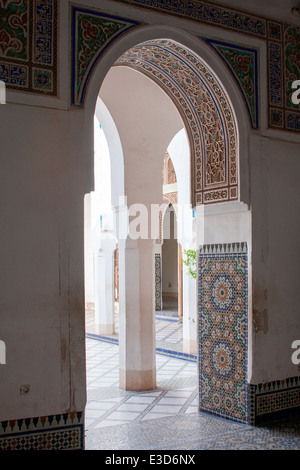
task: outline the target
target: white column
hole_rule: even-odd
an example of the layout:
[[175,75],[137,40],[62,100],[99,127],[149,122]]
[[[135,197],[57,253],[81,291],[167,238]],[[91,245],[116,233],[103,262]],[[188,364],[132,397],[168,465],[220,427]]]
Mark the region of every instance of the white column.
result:
[[[125,302],[120,299],[119,334],[120,376],[120,387],[127,390],[150,390],[156,387],[155,329],[154,301],[153,296],[154,264],[153,240],[133,240],[128,238],[126,242],[126,248],[120,256],[120,286],[124,281],[121,277],[125,276]],[[121,267],[122,262],[125,266]]]
[[112,335],[115,331],[114,304],[114,251],[116,247],[116,243],[114,239],[109,237],[107,233],[102,233],[100,240],[100,249],[96,255],[95,266],[95,333],[97,334]]
[[[183,317],[183,352],[190,354],[196,354],[198,349],[197,345],[198,341],[198,325],[197,302],[197,280],[190,274],[187,266],[183,262],[182,271],[182,295]],[[179,206],[179,215],[178,219],[179,223],[179,232],[182,249],[182,260],[186,259],[185,250],[192,250],[196,249],[196,232],[195,221],[192,208],[188,206]]]
[[197,291],[196,287],[198,282],[188,273],[188,268],[183,264],[183,352],[190,354],[197,354],[197,330],[198,326],[197,311],[197,299],[196,295]]
[[84,235],[85,243],[84,247],[85,277],[85,301],[86,307],[94,307],[94,301],[95,303],[94,294],[94,261],[93,244],[92,223],[92,219],[91,215],[92,211],[92,193],[90,193],[85,195],[84,202]]

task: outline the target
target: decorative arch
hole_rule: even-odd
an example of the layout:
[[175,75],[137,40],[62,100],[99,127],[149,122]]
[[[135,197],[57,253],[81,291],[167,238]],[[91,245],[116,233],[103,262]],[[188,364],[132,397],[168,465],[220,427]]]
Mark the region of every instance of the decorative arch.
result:
[[168,152],[165,155],[163,165],[163,184],[172,184],[177,182],[177,178],[175,170],[173,164],[172,160]]
[[[191,166],[191,205],[206,204],[238,200],[240,196],[239,183],[239,140],[235,114],[230,100],[220,80],[207,64],[207,53],[204,61],[194,50],[203,50],[204,40],[197,38],[195,47],[188,48],[177,39],[165,39],[166,27],[161,37],[154,31],[153,40],[138,40],[133,43],[133,37],[149,37],[149,28],[138,22],[102,14],[75,7],[72,11],[73,31],[73,45],[72,100],[73,104],[82,106],[88,83],[100,56],[103,63],[108,65],[111,56],[110,52],[122,36],[123,40],[119,58],[111,63],[110,66],[127,66],[139,71],[155,81],[168,95],[173,101],[183,119],[190,144]],[[128,42],[128,49],[123,47]]]
[[238,132],[234,112],[229,99],[221,83],[203,60],[189,49],[172,40],[164,39],[159,39],[152,41],[147,41],[131,48],[116,61],[114,66],[125,66],[133,68],[143,73],[156,82],[168,95],[173,101],[182,116],[189,138],[191,150],[191,169],[193,204],[204,204],[238,200]]

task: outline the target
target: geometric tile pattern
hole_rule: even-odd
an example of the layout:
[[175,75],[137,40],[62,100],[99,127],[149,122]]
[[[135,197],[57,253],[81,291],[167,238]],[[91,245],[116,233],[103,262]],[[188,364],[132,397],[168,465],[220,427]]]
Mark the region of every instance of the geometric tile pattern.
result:
[[[207,413],[198,412],[197,399],[196,365],[190,365],[187,370],[186,364],[171,358],[157,357],[158,389],[153,391],[143,392],[126,391],[118,389],[118,350],[116,346],[103,343],[99,341],[87,340],[87,377],[88,401],[86,411],[85,450],[170,450],[199,450],[212,449],[237,450],[300,449],[300,420],[296,418],[257,427],[213,416]],[[200,454],[195,453],[195,463],[199,464]]]
[[161,294],[162,296],[161,287],[161,255],[159,254],[155,254],[155,311],[160,311],[162,306],[161,303]]
[[249,423],[249,397],[247,379],[248,307],[248,266],[247,247],[246,243],[226,245],[207,245],[200,250],[199,257],[199,385],[200,409],[227,418],[246,423]]
[[252,128],[257,129],[258,127],[258,67],[257,58],[258,52],[257,50],[229,44],[219,41],[209,39],[205,39],[217,52],[224,61],[232,73],[238,84],[243,95],[244,100],[246,104],[249,115]]
[[[178,415],[153,420],[142,423],[133,422],[113,427],[87,431],[86,450],[165,450],[171,453],[175,451],[189,451],[189,455],[192,455],[191,451],[204,450],[300,450],[300,421],[296,419],[267,425],[262,428],[234,422],[210,416],[204,413],[192,413],[188,415]],[[195,464],[200,466],[202,457],[200,453],[195,452]]]
[[232,106],[220,82],[201,58],[190,50],[171,40],[159,39],[141,43],[129,49],[115,62],[114,66],[124,66],[132,68],[144,74],[157,83],[168,95],[172,100],[180,113],[185,125],[191,147],[191,175],[193,204],[210,204],[238,199],[238,146],[237,127]]
[[122,18],[103,14],[94,10],[90,10],[73,6],[72,9],[72,104],[81,106],[83,102],[86,86],[92,69],[99,58],[111,43],[123,33],[141,24],[140,23]]
[[54,415],[41,417],[12,420],[0,422],[0,450],[82,450],[84,447],[84,436],[83,432],[84,416],[82,412],[72,412],[59,415]]
[[4,81],[8,89],[23,91],[53,96],[57,96],[57,0],[36,0],[32,1],[26,0],[13,1],[9,0],[0,0],[0,80]]
[[117,345],[110,344],[97,340],[86,338],[87,362],[87,378],[88,402],[85,413],[85,422],[88,431],[117,426],[131,422],[143,422],[164,417],[169,417],[175,414],[186,414],[197,411],[198,407],[197,390],[197,364],[161,355],[156,355],[157,385],[156,389],[143,392],[129,391],[119,389],[119,349]]
[[299,412],[300,406],[300,377],[292,377],[287,379],[274,381],[256,385],[251,385],[251,423],[254,424],[265,421],[266,419],[279,417],[287,412]]
[[277,392],[270,392],[256,397],[256,405],[257,417],[262,415],[276,412],[283,410],[289,409],[300,406],[300,388],[296,388],[294,389],[285,391]]

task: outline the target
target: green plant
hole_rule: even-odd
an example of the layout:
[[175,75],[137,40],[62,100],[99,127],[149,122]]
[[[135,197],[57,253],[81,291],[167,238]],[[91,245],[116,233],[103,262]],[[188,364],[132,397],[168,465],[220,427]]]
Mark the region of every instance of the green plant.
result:
[[195,280],[197,276],[197,272],[196,263],[197,265],[196,256],[196,250],[184,250],[184,253],[186,257],[186,259],[183,258],[183,262],[188,268],[188,272]]

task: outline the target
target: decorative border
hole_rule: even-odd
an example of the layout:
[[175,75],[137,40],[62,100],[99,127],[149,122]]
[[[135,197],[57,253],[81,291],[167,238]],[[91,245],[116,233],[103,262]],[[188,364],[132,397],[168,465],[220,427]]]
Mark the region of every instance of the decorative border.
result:
[[[294,59],[290,61],[290,54],[294,55],[300,47],[300,28],[266,17],[254,15],[245,11],[240,11],[220,5],[198,0],[182,0],[178,3],[178,0],[117,0],[118,2],[137,7],[148,8],[167,14],[195,21],[228,30],[260,39],[266,42],[268,58],[267,64],[268,80],[268,127],[274,129],[296,132],[300,132],[300,112],[299,105],[293,105],[290,101],[290,86],[292,81],[300,78],[300,60]],[[290,70],[294,70],[290,76]]]
[[[192,362],[197,362],[197,356],[193,354],[185,353],[182,352],[159,347],[156,347],[156,353],[158,354],[167,356],[187,361]],[[86,333],[86,337],[88,338],[106,342],[112,344],[118,345],[119,343],[118,337],[111,337],[102,335],[98,335],[89,333]],[[165,320],[165,318],[163,319],[166,321],[172,321],[170,320]],[[178,320],[175,321],[178,322]]]
[[266,38],[267,34],[267,19],[259,16],[252,15],[247,12],[243,12],[222,6],[214,3],[204,2],[197,0],[145,0],[116,0],[119,2],[134,6],[150,8],[154,10],[192,20],[227,29],[260,38]]
[[162,302],[161,295],[162,297],[161,285],[162,281],[161,276],[161,255],[159,254],[155,254],[155,311],[161,311],[162,303]]
[[238,146],[237,127],[233,110],[230,102],[221,84],[217,78],[199,56],[174,41],[165,39],[146,41],[131,48],[127,51],[115,62],[114,66],[128,66],[143,73],[158,84],[174,102],[185,124],[191,147],[191,175],[193,204],[209,204],[219,202],[230,201],[238,199]]
[[36,0],[32,1],[26,0],[15,2],[8,1],[3,4],[2,0],[0,11],[0,28],[3,32],[2,37],[3,42],[0,46],[0,79],[6,83],[7,89],[57,97],[57,21],[58,15],[57,0]]
[[0,422],[0,450],[84,450],[84,412],[70,412],[72,413],[59,414],[42,417],[20,419],[4,421]]
[[251,424],[253,425],[268,421],[270,419],[277,419],[287,414],[300,414],[300,377],[295,376],[290,378],[254,385],[250,383],[251,405]]

